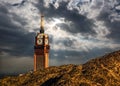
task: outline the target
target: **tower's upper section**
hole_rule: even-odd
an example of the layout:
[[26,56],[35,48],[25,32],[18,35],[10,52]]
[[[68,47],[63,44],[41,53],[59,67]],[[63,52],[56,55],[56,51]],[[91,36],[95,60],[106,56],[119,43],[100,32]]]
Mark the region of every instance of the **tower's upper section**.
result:
[[45,15],[41,14],[41,18],[40,25],[40,33],[44,33],[44,16]]
[[[44,34],[44,15],[42,13],[41,17],[40,26],[40,32],[38,33],[37,34],[35,38],[35,49],[40,48],[40,46],[43,46],[43,48],[46,46],[50,47],[49,46],[49,38],[48,34]],[[48,50],[49,50],[49,49],[48,48]]]

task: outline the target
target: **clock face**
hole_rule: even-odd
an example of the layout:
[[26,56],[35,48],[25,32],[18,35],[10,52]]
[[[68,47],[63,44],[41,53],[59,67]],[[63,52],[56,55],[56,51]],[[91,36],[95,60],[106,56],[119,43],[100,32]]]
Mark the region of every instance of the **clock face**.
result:
[[45,39],[45,43],[47,46],[48,43],[48,39]]
[[43,36],[44,35],[40,34],[36,37],[39,38],[43,38]]
[[42,45],[43,41],[42,39],[37,39],[37,43],[38,45]]

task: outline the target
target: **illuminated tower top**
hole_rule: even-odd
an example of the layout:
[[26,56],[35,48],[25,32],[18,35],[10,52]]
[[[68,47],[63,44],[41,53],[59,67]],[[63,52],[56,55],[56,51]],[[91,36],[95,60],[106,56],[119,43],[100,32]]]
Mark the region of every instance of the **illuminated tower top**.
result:
[[44,16],[45,15],[41,14],[41,18],[40,25],[40,33],[44,33]]

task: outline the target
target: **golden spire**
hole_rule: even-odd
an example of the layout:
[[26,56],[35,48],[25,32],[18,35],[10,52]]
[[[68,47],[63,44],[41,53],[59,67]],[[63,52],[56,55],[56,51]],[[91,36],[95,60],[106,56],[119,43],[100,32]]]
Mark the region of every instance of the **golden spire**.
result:
[[40,33],[44,33],[44,16],[45,15],[41,14],[41,18],[40,25]]

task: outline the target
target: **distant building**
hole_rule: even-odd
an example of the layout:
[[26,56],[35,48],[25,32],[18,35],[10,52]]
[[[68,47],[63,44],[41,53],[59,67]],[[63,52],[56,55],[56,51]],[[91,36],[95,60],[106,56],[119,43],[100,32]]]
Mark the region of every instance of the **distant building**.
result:
[[49,41],[49,36],[46,34],[44,34],[44,17],[45,16],[41,15],[41,19],[40,26],[41,24],[40,28],[40,32],[38,33],[37,34],[35,38],[34,54],[34,71],[41,69],[47,68],[49,65],[49,48],[50,50]]

